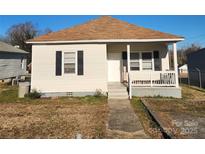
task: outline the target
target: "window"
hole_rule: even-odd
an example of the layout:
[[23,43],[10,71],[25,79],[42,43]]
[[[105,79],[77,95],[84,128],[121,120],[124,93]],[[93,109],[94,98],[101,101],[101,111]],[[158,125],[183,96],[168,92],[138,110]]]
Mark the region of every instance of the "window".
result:
[[143,53],[142,54],[142,70],[152,70],[152,52],[145,52]]
[[25,63],[25,59],[22,58],[21,61],[21,69],[24,69]]
[[64,73],[68,73],[73,74],[76,72],[76,53],[74,52],[65,52],[64,55]]
[[139,53],[130,53],[130,69],[133,70],[140,70],[139,56]]

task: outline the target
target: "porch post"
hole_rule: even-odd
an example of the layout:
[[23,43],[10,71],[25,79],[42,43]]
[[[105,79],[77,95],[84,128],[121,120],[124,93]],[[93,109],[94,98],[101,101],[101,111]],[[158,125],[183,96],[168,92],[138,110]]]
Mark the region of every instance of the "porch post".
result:
[[131,100],[132,96],[132,92],[131,83],[132,83],[130,75],[130,44],[127,44],[127,60],[128,74],[128,84],[129,88],[128,86],[129,90],[129,97]]
[[178,69],[177,56],[177,48],[176,43],[173,43],[173,54],[174,62],[175,76],[176,83],[176,87],[179,87],[178,74]]

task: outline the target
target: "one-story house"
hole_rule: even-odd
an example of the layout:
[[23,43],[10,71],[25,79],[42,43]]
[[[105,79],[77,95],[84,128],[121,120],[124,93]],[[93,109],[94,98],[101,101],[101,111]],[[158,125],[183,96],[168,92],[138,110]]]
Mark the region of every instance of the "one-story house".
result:
[[26,74],[26,68],[27,56],[28,52],[25,51],[13,46],[6,43],[0,41],[0,80],[2,80],[14,78],[19,77],[17,76],[22,76]]
[[179,71],[180,75],[182,73],[188,73],[188,69],[187,64],[185,64],[179,67]]
[[188,70],[189,78],[189,84],[204,88],[205,88],[205,48],[199,50],[188,54],[187,57]]
[[187,78],[188,76],[188,69],[187,64],[185,64],[183,65],[178,68],[179,72],[179,77],[182,78]]
[[[110,16],[104,16],[90,21],[86,23],[69,28],[43,35],[27,41],[27,43],[32,44],[32,62],[31,89],[39,90],[44,96],[63,96],[67,95],[78,96],[90,95],[94,94],[96,90],[100,90],[104,93],[108,93],[108,97],[113,93],[120,97],[121,93],[116,92],[122,90],[123,86],[129,90],[126,91],[131,99],[134,96],[154,96],[158,95],[163,96],[181,97],[181,89],[178,82],[177,49],[176,43],[183,40],[183,37],[154,30],[142,27],[119,20]],[[174,70],[170,70],[168,46],[170,45],[173,47],[174,61]]]

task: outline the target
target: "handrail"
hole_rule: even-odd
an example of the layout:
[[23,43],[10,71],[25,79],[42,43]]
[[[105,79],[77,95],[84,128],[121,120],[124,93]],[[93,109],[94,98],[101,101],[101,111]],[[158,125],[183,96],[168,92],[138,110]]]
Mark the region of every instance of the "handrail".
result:
[[144,71],[142,72],[129,72],[131,73],[130,76],[132,82],[132,86],[136,86],[155,87],[176,87],[176,72],[174,71],[150,71],[148,72]]

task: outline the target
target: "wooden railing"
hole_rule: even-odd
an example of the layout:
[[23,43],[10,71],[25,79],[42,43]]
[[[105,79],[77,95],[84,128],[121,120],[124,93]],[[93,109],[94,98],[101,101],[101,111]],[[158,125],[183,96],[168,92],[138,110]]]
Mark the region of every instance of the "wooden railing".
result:
[[132,72],[134,71],[130,72],[130,76],[131,84],[132,86],[145,87],[174,87],[176,86],[176,82],[175,71],[153,71],[147,72],[149,71],[137,72]]

